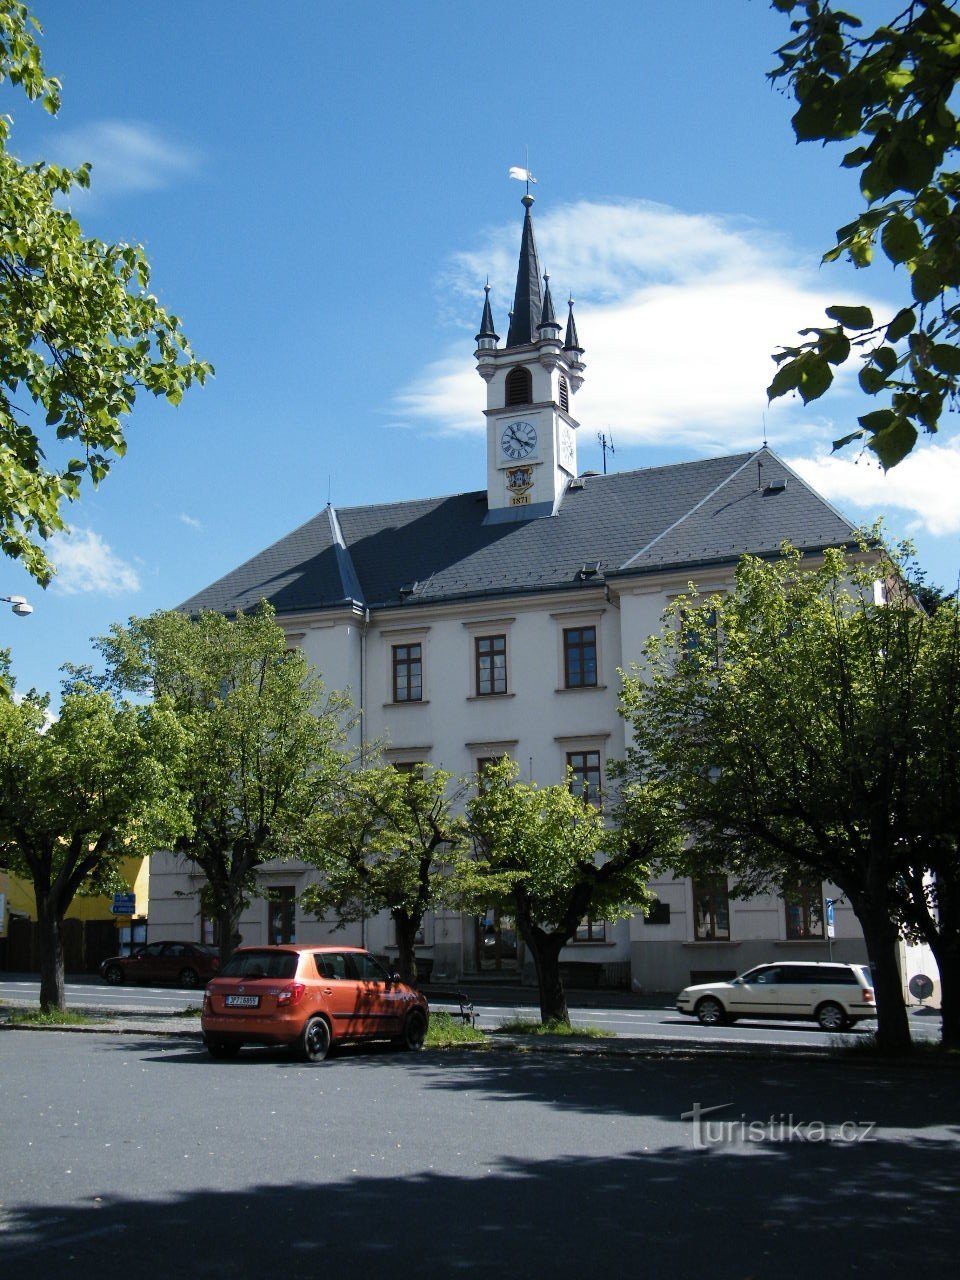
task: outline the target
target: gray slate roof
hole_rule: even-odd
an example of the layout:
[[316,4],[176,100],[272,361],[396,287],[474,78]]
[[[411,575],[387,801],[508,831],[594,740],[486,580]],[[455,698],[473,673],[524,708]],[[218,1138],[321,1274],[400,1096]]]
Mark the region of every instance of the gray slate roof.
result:
[[266,597],[280,614],[331,608],[351,600],[372,607],[575,587],[582,581],[580,570],[597,566],[607,578],[736,561],[742,553],[775,554],[784,537],[805,551],[850,543],[854,527],[766,448],[757,452],[588,478],[566,492],[556,515],[523,523],[485,524],[486,492],[325,511],[179,606],[188,612],[250,610]]

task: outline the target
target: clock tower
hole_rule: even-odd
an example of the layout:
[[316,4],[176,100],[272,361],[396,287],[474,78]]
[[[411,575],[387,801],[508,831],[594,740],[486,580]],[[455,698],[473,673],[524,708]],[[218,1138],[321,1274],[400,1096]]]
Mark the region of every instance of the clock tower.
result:
[[525,211],[514,301],[505,348],[499,348],[487,287],[476,353],[479,374],[487,384],[487,522],[519,521],[553,515],[570,481],[577,475],[576,444],[577,421],[570,413],[570,399],[583,383],[584,364],[573,317],[573,299],[569,300],[565,337],[555,315],[548,275],[541,276],[531,213],[534,198],[528,193],[521,198]]

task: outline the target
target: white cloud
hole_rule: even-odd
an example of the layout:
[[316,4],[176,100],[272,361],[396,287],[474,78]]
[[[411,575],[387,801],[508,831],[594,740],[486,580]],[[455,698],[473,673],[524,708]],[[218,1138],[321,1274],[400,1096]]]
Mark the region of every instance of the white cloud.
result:
[[[92,164],[91,189],[93,196],[157,190],[168,186],[179,176],[193,171],[199,166],[200,154],[195,149],[177,145],[167,140],[153,126],[120,120],[103,120],[65,133],[58,138],[53,149],[54,157],[61,163],[74,167],[86,161]],[[71,198],[82,197],[81,189],[75,188]]]
[[935,536],[960,534],[960,440],[956,438],[941,443],[921,441],[914,452],[886,474],[869,454],[842,453],[835,455],[821,454],[788,458],[789,464],[823,496],[845,508],[855,507],[871,521],[880,513],[896,509],[905,512],[910,522],[906,530],[911,533],[923,530]]
[[[580,202],[535,219],[541,265],[549,271],[558,313],[570,287],[576,286],[578,331],[586,350],[587,378],[574,410],[586,426],[610,428],[623,443],[668,443],[711,451],[755,446],[763,434],[763,416],[791,423],[790,434],[825,436],[822,428],[796,423],[797,407],[780,401],[767,409],[765,390],[775,370],[769,355],[780,345],[793,340],[799,328],[822,320],[825,307],[841,300],[875,305],[873,299],[822,281],[809,264],[800,265],[777,235],[749,221],[686,213],[646,202],[607,204]],[[479,320],[483,282],[489,270],[495,322],[502,336],[507,330],[519,243],[519,217],[513,225],[485,233],[481,247],[455,256],[443,282],[446,297],[453,298],[464,337],[400,391],[396,407],[422,430],[444,434],[483,430],[484,387],[465,356]],[[837,394],[854,373],[842,370]]]
[[204,527],[201,521],[185,513],[181,513],[179,517],[180,521],[189,527],[201,532]]
[[55,533],[48,542],[49,557],[58,568],[53,587],[61,593],[70,594],[97,593],[112,596],[138,591],[141,585],[136,570],[113,552],[109,545],[93,530],[74,528],[68,533]]

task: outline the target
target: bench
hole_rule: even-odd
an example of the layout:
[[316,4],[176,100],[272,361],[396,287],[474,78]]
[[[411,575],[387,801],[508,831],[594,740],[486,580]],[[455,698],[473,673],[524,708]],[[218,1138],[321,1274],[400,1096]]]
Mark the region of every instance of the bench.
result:
[[445,990],[430,988],[424,992],[432,1009],[435,1004],[446,1006],[437,1010],[447,1013],[452,1017],[458,1018],[466,1025],[475,1026],[477,1019],[474,1004],[470,996],[465,992],[451,989]]

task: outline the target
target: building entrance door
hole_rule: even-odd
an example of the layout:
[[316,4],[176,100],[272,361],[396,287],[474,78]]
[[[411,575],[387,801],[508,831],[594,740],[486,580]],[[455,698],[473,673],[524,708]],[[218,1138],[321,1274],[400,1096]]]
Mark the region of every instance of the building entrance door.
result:
[[518,966],[518,939],[513,917],[504,913],[497,907],[487,907],[482,916],[476,917],[478,969],[489,972],[516,971]]

